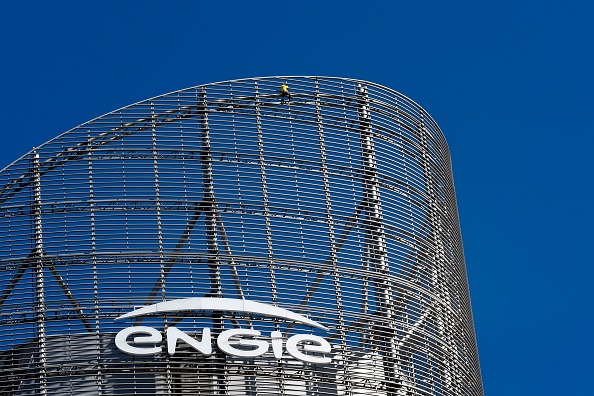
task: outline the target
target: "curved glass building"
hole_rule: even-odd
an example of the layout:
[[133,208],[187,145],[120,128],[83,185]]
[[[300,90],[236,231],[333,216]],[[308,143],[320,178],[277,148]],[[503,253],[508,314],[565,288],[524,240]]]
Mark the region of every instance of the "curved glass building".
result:
[[[0,395],[349,395],[483,395],[448,147],[438,125],[419,105],[393,90],[366,81],[321,77],[268,77],[221,82],[189,88],[136,103],[87,122],[43,144],[0,171]],[[279,95],[281,83],[289,86],[290,98]]]

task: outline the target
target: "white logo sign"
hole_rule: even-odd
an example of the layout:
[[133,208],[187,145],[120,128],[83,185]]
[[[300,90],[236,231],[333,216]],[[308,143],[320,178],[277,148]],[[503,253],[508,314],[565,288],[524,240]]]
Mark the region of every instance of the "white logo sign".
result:
[[[331,352],[331,344],[322,337],[309,334],[297,334],[290,337],[285,341],[280,331],[274,331],[270,333],[270,342],[253,338],[261,336],[261,331],[249,329],[229,329],[221,332],[218,336],[216,342],[219,349],[229,355],[241,357],[256,357],[268,352],[271,346],[274,357],[278,359],[283,358],[283,340],[286,352],[296,359],[311,363],[322,364],[331,362],[331,358],[319,355]],[[194,310],[225,311],[257,314],[285,319],[325,330],[328,328],[303,316],[279,307],[241,299],[215,298],[189,298],[159,303],[141,308],[120,316],[115,320],[130,318],[152,314]],[[146,344],[160,344],[163,338],[161,332],[154,328],[145,326],[133,326],[121,330],[116,336],[115,341],[117,348],[126,353],[136,355],[149,355],[161,352],[161,346],[146,346]],[[182,340],[197,351],[207,356],[213,354],[211,332],[210,328],[203,328],[200,341],[175,327],[167,327],[166,335],[167,343],[167,354],[174,356],[178,340]],[[130,336],[134,336],[130,342]]]

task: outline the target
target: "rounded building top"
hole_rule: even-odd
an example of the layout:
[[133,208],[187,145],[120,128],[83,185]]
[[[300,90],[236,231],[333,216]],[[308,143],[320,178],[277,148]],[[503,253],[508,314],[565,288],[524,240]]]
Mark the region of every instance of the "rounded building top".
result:
[[[55,142],[67,139],[68,134],[74,134],[85,129],[95,129],[105,121],[126,113],[132,113],[152,105],[163,105],[169,107],[167,114],[159,114],[170,119],[180,114],[198,110],[198,104],[175,108],[175,101],[184,102],[187,98],[196,97],[197,91],[206,90],[207,94],[206,105],[209,111],[221,111],[232,108],[234,102],[246,106],[258,99],[262,104],[280,105],[281,99],[279,92],[281,85],[286,84],[292,96],[292,105],[296,106],[315,100],[316,92],[324,105],[334,102],[337,106],[342,99],[344,105],[349,105],[351,100],[356,100],[357,91],[365,88],[371,102],[393,110],[404,117],[416,118],[422,115],[424,121],[439,137],[447,148],[447,142],[434,120],[421,106],[406,96],[390,88],[368,81],[350,78],[315,76],[271,76],[231,80],[200,85],[179,90],[149,98],[120,108],[88,121],[61,134],[26,153],[0,171],[1,174],[20,161],[25,160],[35,151],[41,151]],[[110,131],[104,131],[102,136],[94,136],[90,133],[88,142],[79,142],[73,147],[68,147],[64,153],[58,157],[65,160],[69,157],[68,153],[80,152],[93,147],[94,141],[101,140],[111,134],[114,138],[119,133],[134,127],[135,123],[141,124],[144,120],[140,118],[117,127],[112,127]]]

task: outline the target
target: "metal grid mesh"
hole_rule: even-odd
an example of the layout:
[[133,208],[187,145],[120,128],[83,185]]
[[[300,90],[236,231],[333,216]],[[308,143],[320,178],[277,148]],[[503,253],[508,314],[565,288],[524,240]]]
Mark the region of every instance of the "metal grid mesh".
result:
[[[131,105],[88,122],[44,144],[0,172],[0,394],[101,395],[135,394],[208,395],[483,395],[448,150],[440,129],[421,107],[399,93],[373,83],[347,79],[316,77],[272,77],[221,82],[178,91]],[[216,317],[208,313],[177,314],[145,318],[141,324],[162,328],[173,325],[191,334],[206,326],[218,328],[249,327],[292,334],[296,332],[317,334],[331,341],[333,361],[330,365],[303,364],[286,357],[276,361],[270,354],[247,360],[216,354],[206,358],[190,350],[171,356],[132,357],[117,350],[112,339],[118,330],[141,321],[115,322],[114,318],[137,307],[163,301],[197,296],[239,298],[260,301],[304,314],[330,328],[329,332],[278,320],[227,313]],[[289,84],[293,101],[282,101],[277,92],[281,83]]]

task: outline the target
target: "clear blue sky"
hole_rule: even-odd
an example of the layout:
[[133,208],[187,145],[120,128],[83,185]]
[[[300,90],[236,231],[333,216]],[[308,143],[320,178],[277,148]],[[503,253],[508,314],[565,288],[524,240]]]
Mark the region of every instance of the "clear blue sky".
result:
[[591,395],[594,376],[593,199],[594,195],[592,109],[594,102],[594,4],[587,1],[372,1],[210,1],[104,1],[3,2],[0,13],[1,73],[0,168],[58,134],[99,115],[146,98],[190,86],[229,79],[271,75],[323,75],[367,79],[395,89],[421,104],[438,122],[450,143],[484,385],[487,395]]

